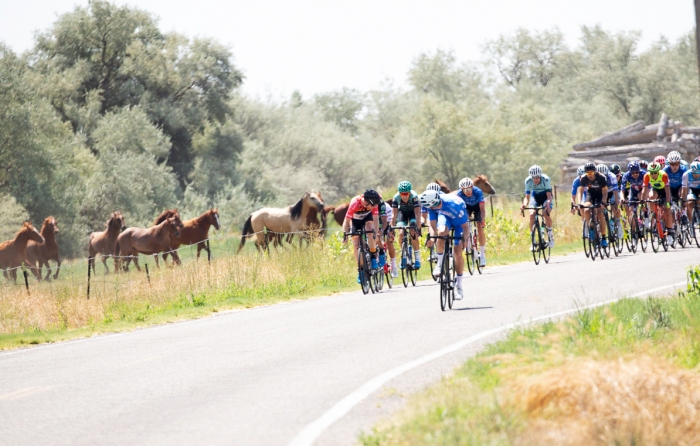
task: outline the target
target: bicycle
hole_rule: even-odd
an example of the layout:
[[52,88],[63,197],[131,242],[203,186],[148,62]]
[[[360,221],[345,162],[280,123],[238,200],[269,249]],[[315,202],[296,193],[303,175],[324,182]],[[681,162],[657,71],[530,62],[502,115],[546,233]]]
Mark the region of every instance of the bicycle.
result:
[[475,268],[479,274],[482,274],[481,255],[478,246],[478,230],[476,225],[480,223],[473,219],[470,219],[470,235],[467,240],[467,245],[464,250],[465,252],[467,266],[470,276],[474,274]]
[[[429,261],[431,276],[436,283],[440,277],[432,275],[432,271],[433,271],[437,263],[437,257],[435,249],[435,244],[434,244],[428,248],[429,252],[428,259],[428,263]],[[426,245],[431,238],[428,234],[426,241]],[[421,228],[426,228],[429,226],[422,223]]]
[[351,236],[359,235],[360,239],[358,254],[357,258],[358,266],[358,274],[360,278],[360,285],[362,290],[365,295],[372,291],[373,294],[378,292],[378,280],[376,271],[371,268],[371,262],[372,254],[369,250],[367,239],[367,232],[373,233],[374,230],[368,231],[362,226],[359,232],[353,232],[344,233],[346,237]]
[[684,216],[683,211],[683,207],[680,206],[680,200],[672,200],[671,207],[671,211],[674,221],[674,230],[676,235],[674,241],[671,245],[675,250],[677,242],[681,248],[684,248],[686,244],[686,238],[688,242],[690,241],[689,237],[686,237],[688,230],[689,224],[686,219],[685,223],[682,217]]
[[442,261],[442,266],[438,281],[440,285],[440,296],[441,310],[444,311],[448,308],[452,310],[454,299],[455,291],[455,284],[456,274],[454,274],[454,255],[453,251],[454,229],[451,229],[449,236],[434,236],[430,238],[445,240],[444,253]]
[[632,222],[627,213],[627,207],[624,200],[622,200],[620,206],[620,214],[621,212],[620,224],[622,228],[623,236],[619,244],[626,246],[628,252],[632,253],[636,253],[637,243],[637,239],[633,237],[634,235],[632,229],[631,230]]
[[589,220],[584,219],[583,224],[582,235],[584,250],[588,253],[588,257],[594,262],[597,254],[602,260],[604,257],[604,253],[601,244],[601,238],[600,223],[598,219],[598,213],[593,210],[603,206],[600,204],[591,205],[589,206],[581,205],[577,206],[581,209],[591,209]]
[[390,228],[393,230],[400,229],[403,233],[401,245],[401,253],[400,257],[401,261],[401,273],[402,281],[405,287],[408,287],[409,280],[413,286],[416,286],[417,275],[417,271],[414,267],[414,255],[413,248],[409,242],[410,234],[409,229],[417,230],[413,224],[409,227],[405,226],[395,226]]
[[610,258],[610,248],[617,258],[622,251],[622,242],[618,238],[618,223],[611,216],[612,210],[610,201],[604,206],[603,211],[604,217],[608,234],[608,247],[603,248],[607,258]]
[[695,241],[696,246],[700,249],[700,243],[699,236],[698,232],[700,232],[700,218],[699,211],[697,205],[697,199],[695,200],[686,200],[686,202],[693,202],[693,214],[692,221],[689,222],[689,232],[692,237]]
[[[532,207],[526,207],[520,211],[524,218],[524,210],[535,210],[534,216],[535,220],[532,228],[531,229],[531,250],[535,264],[539,265],[541,258],[544,257],[545,263],[549,262],[551,255],[551,250],[549,236],[544,220],[540,213],[543,208],[542,206],[536,206]],[[546,240],[543,233],[547,233]]]
[[648,240],[647,232],[645,230],[643,221],[639,213],[639,200],[633,200],[626,203],[631,207],[632,211],[628,217],[629,229],[629,236],[626,240],[628,251],[636,254],[638,244],[641,247],[642,251],[646,252]]
[[654,203],[654,208],[650,213],[650,230],[649,228],[652,248],[655,253],[659,251],[659,246],[663,247],[664,251],[668,251],[667,230],[665,224],[665,214],[663,206],[660,199],[653,200],[642,200],[647,203]]

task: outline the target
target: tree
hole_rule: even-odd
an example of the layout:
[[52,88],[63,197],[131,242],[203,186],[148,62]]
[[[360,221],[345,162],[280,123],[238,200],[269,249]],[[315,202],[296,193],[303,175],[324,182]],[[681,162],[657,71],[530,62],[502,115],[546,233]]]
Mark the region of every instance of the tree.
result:
[[343,130],[347,131],[356,136],[358,132],[357,122],[360,114],[364,108],[364,95],[355,89],[344,88],[340,91],[315,96],[315,103],[321,108],[324,118],[328,121],[333,122]]

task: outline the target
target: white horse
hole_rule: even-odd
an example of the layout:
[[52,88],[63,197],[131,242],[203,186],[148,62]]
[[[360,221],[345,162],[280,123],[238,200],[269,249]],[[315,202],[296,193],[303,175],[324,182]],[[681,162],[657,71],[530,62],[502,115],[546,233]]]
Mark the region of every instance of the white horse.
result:
[[[265,231],[271,232],[275,234],[285,234],[298,232],[304,230],[306,225],[306,217],[311,208],[321,213],[324,207],[324,203],[320,197],[320,193],[311,192],[307,192],[296,203],[285,208],[263,208],[252,213],[244,224],[241,242],[238,252],[242,249],[245,243],[246,239],[254,235],[256,236],[256,246],[260,251],[261,248],[267,248],[266,236]],[[305,238],[307,234],[299,234],[301,238]]]

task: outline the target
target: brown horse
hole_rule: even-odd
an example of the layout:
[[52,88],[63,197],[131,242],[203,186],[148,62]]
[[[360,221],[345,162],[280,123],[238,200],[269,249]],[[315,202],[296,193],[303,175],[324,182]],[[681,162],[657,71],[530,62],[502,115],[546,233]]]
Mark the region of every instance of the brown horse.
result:
[[115,252],[117,238],[121,231],[125,230],[124,218],[120,210],[112,213],[111,217],[105,224],[106,230],[102,232],[94,232],[89,235],[89,265],[91,265],[95,274],[95,259],[98,253],[102,256],[102,261],[105,267],[105,274],[108,274],[107,258],[113,256]]
[[[486,175],[480,174],[473,178],[472,177],[473,184],[487,194],[495,194],[496,192],[494,187],[490,184]],[[440,185],[441,191],[444,193],[451,193],[452,191],[444,182],[438,179],[435,179],[435,182]]]
[[[306,217],[310,209],[315,208],[318,212],[322,212],[324,205],[323,201],[316,192],[306,192],[296,203],[285,208],[263,208],[251,214],[244,224],[241,242],[238,251],[242,249],[247,238],[256,235],[256,246],[259,251],[267,248],[265,231],[280,234],[285,234],[302,231],[306,223]],[[304,234],[298,234],[303,238],[308,237]]]
[[[330,206],[325,206],[320,213],[316,208],[310,208],[306,216],[305,221],[304,230],[312,233],[314,232],[325,238],[327,234],[327,217],[329,213],[334,211],[335,208]],[[267,243],[272,242],[275,247],[282,244],[281,234],[276,234],[268,231],[267,236]],[[294,234],[287,234],[286,241],[287,243],[291,244]],[[300,238],[300,246],[302,241]],[[319,214],[320,216],[320,222],[319,219]]]
[[43,238],[32,225],[31,222],[24,222],[22,227],[13,240],[10,240],[0,243],[0,269],[3,269],[4,276],[7,280],[11,277],[16,284],[17,268],[21,266],[26,261],[27,253],[27,245],[29,241],[34,241],[40,243],[44,242]]
[[168,251],[172,251],[174,261],[179,262],[178,258],[172,247],[175,243],[175,239],[180,235],[183,225],[177,213],[175,216],[167,218],[158,225],[147,228],[130,228],[126,230],[118,236],[115,251],[115,255],[118,259],[120,255],[128,257],[123,270],[128,271],[129,265],[132,259],[139,272],[141,270],[138,261],[138,254],[155,255],[156,264],[158,265],[158,259],[157,254]]
[[41,268],[45,265],[47,269],[47,273],[44,280],[49,280],[51,277],[51,268],[49,262],[51,259],[57,263],[57,269],[53,279],[57,279],[60,269],[61,263],[57,243],[54,235],[60,232],[56,220],[53,216],[49,216],[44,221],[41,230],[41,234],[44,239],[44,243],[38,243],[31,240],[27,246],[27,261],[38,282],[42,280],[41,272]]
[[[206,250],[210,256],[211,254],[208,241],[208,232],[211,226],[214,226],[216,230],[220,229],[218,209],[209,208],[211,209],[205,212],[199,217],[183,222],[183,228],[180,232],[180,235],[175,238],[171,249],[177,249],[182,245],[190,245],[197,244],[197,258],[199,258],[201,250]],[[156,220],[154,225],[160,224],[166,218],[174,216],[173,211],[165,211]],[[165,262],[169,253],[166,252],[161,255]]]

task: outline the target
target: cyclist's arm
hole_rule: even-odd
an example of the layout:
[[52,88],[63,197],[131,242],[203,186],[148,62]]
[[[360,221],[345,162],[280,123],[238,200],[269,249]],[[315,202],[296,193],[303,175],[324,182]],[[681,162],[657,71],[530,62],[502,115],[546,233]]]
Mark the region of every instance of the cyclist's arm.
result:
[[577,191],[576,194],[576,203],[580,205],[583,204],[582,201],[583,191],[584,187],[583,186],[579,186]]
[[666,201],[667,207],[670,207],[671,200],[671,196],[670,185],[667,183],[664,188],[665,190],[666,197]]
[[524,209],[529,204],[530,200],[530,193],[531,192],[527,191],[524,198],[523,202],[521,206],[521,209]]
[[422,220],[422,216],[420,211],[421,209],[419,205],[418,207],[414,207],[414,213],[416,220],[416,225],[419,229],[420,228]]
[[467,221],[463,224],[462,225],[463,235],[462,239],[466,242],[468,239],[471,233],[469,220],[467,218]]
[[379,224],[379,216],[380,215],[376,214],[374,215],[373,216],[374,228],[375,232],[373,234],[373,238],[378,238],[378,232],[379,232],[381,228]]
[[620,197],[618,189],[614,189],[614,195],[616,205],[620,203]]
[[485,202],[481,201],[479,204],[481,216],[481,221],[484,222],[485,222],[485,215],[486,217],[485,210]]
[[603,204],[607,204],[608,188],[609,187],[605,186],[602,189],[602,194]]

